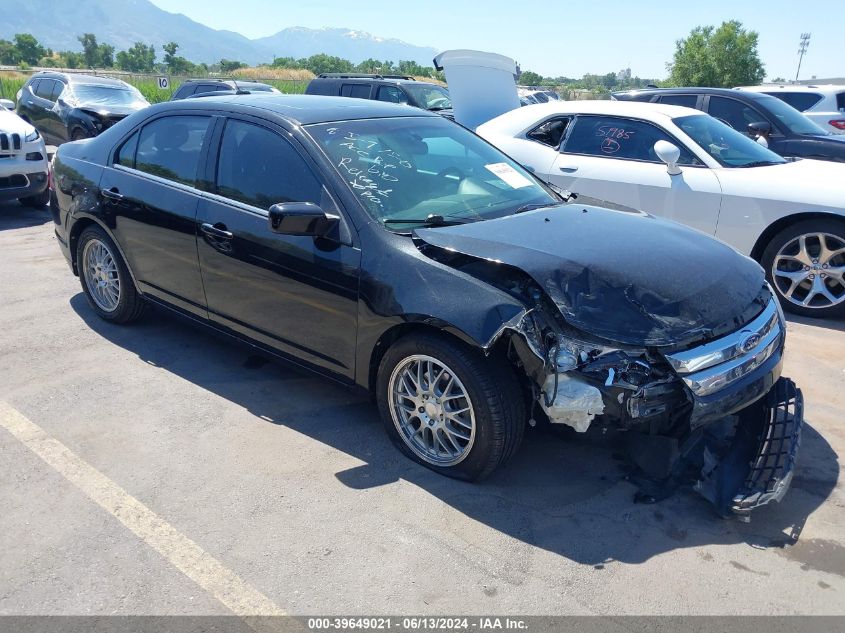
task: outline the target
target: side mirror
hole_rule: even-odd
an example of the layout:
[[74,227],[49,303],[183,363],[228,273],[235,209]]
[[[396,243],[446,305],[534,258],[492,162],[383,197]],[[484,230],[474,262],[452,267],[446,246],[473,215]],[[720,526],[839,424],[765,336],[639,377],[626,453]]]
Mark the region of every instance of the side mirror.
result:
[[14,110],[15,106],[14,102],[8,99],[0,99],[0,108],[4,108],[10,111]]
[[324,237],[336,230],[340,222],[340,218],[335,215],[327,214],[318,205],[308,202],[277,203],[269,208],[269,226],[271,231],[280,234],[305,236]]
[[667,164],[667,173],[671,175],[677,175],[683,173],[678,164],[680,157],[680,149],[675,145],[667,141],[661,140],[654,143],[654,150],[660,160]]

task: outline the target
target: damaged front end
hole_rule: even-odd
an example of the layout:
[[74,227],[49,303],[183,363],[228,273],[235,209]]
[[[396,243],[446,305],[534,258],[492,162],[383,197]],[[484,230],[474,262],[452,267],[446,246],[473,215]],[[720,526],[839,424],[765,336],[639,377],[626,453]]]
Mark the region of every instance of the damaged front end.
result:
[[746,519],[752,509],[781,499],[790,485],[799,443],[803,414],[802,394],[790,379],[780,377],[786,329],[776,300],[766,288],[767,306],[751,321],[734,332],[707,343],[675,352],[659,348],[615,349],[561,336],[548,351],[548,372],[542,384],[539,404],[551,423],[567,425],[583,433],[593,424],[625,431],[628,456],[650,483],[641,499],[657,499],[676,486],[694,480],[694,489],[710,501],[721,515],[735,514]]
[[689,485],[711,502],[721,516],[737,515],[746,520],[753,509],[781,499],[790,485],[800,439],[803,403],[801,393],[791,380],[781,377],[786,325],[776,298],[762,279],[756,282],[756,290],[746,294],[732,319],[708,324],[681,342],[670,343],[655,327],[636,344],[618,342],[574,326],[566,316],[573,306],[561,305],[563,293],[550,292],[542,277],[505,262],[420,242],[418,246],[427,256],[487,282],[521,300],[527,308],[524,314],[503,325],[487,348],[506,340],[509,359],[523,371],[535,404],[535,419],[544,414],[550,423],[569,426],[579,433],[618,431],[641,488],[637,499],[654,502],[681,485]]

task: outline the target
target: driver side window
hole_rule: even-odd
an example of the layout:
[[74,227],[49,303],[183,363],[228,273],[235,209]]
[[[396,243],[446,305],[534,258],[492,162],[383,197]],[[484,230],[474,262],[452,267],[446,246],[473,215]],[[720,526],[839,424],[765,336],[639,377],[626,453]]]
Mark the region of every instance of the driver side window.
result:
[[689,150],[658,127],[648,122],[617,117],[599,116],[579,116],[574,123],[561,150],[563,153],[587,155],[600,157],[658,163],[662,163],[654,149],[654,144],[661,140],[669,142],[678,147],[681,153],[678,165],[702,165]]

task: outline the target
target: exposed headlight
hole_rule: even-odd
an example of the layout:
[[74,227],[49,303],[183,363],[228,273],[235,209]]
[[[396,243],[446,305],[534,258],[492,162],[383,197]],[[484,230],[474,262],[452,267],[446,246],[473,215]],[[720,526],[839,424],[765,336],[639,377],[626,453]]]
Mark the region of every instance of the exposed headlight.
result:
[[33,129],[32,133],[27,134],[25,138],[25,142],[32,142],[37,140],[41,137],[37,129]]

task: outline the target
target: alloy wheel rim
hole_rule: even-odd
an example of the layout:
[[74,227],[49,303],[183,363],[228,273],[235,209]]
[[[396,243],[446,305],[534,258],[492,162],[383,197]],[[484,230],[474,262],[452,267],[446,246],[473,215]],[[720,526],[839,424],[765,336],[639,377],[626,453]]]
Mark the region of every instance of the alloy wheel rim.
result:
[[91,239],[85,245],[83,253],[84,278],[90,295],[98,307],[106,312],[113,312],[118,306],[120,299],[120,281],[115,258],[108,247],[101,241],[97,239]]
[[785,299],[798,306],[811,309],[829,308],[841,304],[845,299],[845,241],[842,237],[822,232],[801,234],[785,244],[775,256],[771,271],[773,280],[779,292]]
[[465,459],[473,447],[476,433],[474,410],[466,388],[450,368],[441,361],[427,355],[412,355],[400,362],[392,372],[388,386],[391,417],[401,438],[414,453],[429,464],[443,467],[454,466]]

